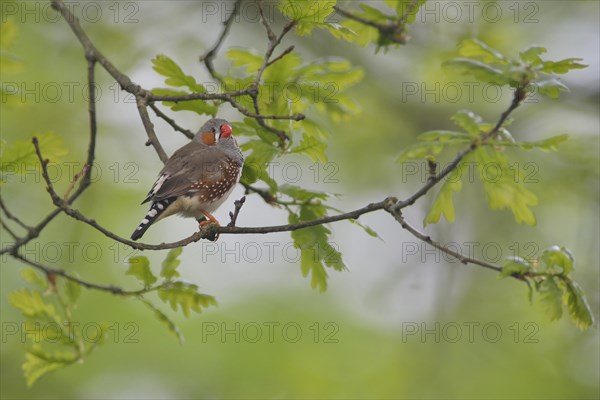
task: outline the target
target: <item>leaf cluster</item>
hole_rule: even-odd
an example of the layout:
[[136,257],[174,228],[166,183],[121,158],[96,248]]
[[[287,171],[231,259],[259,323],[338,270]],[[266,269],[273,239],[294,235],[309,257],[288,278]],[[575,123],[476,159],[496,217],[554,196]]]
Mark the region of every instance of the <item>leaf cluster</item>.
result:
[[81,361],[99,345],[103,343],[107,334],[108,324],[102,323],[97,325],[99,330],[95,336],[91,337],[88,331],[84,332],[74,320],[72,314],[81,293],[81,288],[78,283],[54,276],[44,277],[33,269],[27,268],[22,270],[21,274],[24,280],[31,284],[35,289],[22,289],[13,291],[9,295],[9,302],[22,314],[25,319],[23,323],[24,342],[26,346],[26,352],[25,361],[22,367],[28,386],[33,385],[39,378],[48,373]]
[[529,288],[529,299],[532,300],[534,291],[538,294],[550,320],[560,320],[564,307],[577,327],[583,330],[589,328],[594,322],[592,313],[582,288],[571,278],[575,268],[575,260],[570,250],[564,247],[554,245],[544,251],[540,257],[532,262],[519,257],[508,258],[505,262],[500,273],[501,277],[517,276],[526,281]]

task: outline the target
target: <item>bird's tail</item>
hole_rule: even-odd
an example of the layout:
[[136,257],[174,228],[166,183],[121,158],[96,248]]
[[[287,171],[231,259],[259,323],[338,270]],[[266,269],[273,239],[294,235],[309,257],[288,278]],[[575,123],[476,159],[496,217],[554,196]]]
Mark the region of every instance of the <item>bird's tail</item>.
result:
[[144,218],[136,229],[131,236],[131,239],[135,241],[141,238],[148,228],[155,222],[159,220],[161,216],[172,202],[175,201],[175,198],[170,198],[157,201],[153,202],[149,210]]

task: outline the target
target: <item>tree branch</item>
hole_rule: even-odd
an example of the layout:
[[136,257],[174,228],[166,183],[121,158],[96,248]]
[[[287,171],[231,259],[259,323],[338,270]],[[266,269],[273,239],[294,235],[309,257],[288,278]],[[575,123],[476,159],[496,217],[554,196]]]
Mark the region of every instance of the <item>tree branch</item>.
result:
[[212,77],[221,83],[222,81],[221,77],[217,73],[213,65],[213,61],[220,47],[224,41],[229,32],[233,22],[235,18],[239,11],[242,0],[236,0],[234,5],[234,9],[225,22],[223,23],[224,27],[219,37],[216,42],[210,50],[199,58],[200,62],[204,62],[206,68]]
[[173,129],[182,133],[189,139],[193,139],[194,135],[194,133],[189,130],[183,128],[179,126],[176,122],[161,111],[154,103],[150,103],[149,106],[154,112],[157,116],[161,118],[169,124]]
[[234,212],[230,212],[229,215],[231,219],[229,224],[227,226],[231,227],[235,227],[236,221],[237,223],[237,218],[242,207],[245,202],[246,198],[244,195],[243,197],[238,200],[234,201],[234,205],[235,207]]
[[154,131],[154,127],[151,121],[147,111],[147,101],[145,97],[136,97],[136,103],[139,114],[145,129],[148,137],[148,141],[154,148],[161,161],[165,164],[169,157],[164,150],[157,137]]
[[269,61],[266,66],[267,68],[284,57],[286,55],[292,52],[295,48],[295,47],[296,46],[292,45],[287,48],[278,56]]
[[66,7],[62,0],[51,0],[52,9],[53,8],[58,11],[67,22],[84,48],[87,59],[92,59],[100,63],[109,74],[120,84],[121,88],[135,95],[136,95],[143,89],[132,81],[128,76],[122,73],[95,47],[81,27],[78,18],[72,14],[68,7]]
[[107,286],[85,281],[69,274],[63,270],[46,266],[38,262],[29,259],[16,252],[10,254],[15,258],[43,272],[48,276],[56,275],[77,283],[89,289],[93,289],[110,292],[117,295],[123,295],[128,293],[120,288],[112,286]]
[[[372,203],[352,211],[293,224],[257,227],[239,227],[235,225],[245,197],[235,202],[235,211],[230,213],[231,222],[226,226],[208,224],[190,236],[177,242],[154,245],[135,242],[118,236],[70,206],[90,183],[90,169],[87,170],[79,187],[71,197],[64,199],[57,194],[49,177],[47,169],[48,160],[44,160],[37,138],[33,141],[48,191],[56,208],[35,227],[28,227],[10,213],[0,198],[0,205],[6,216],[28,230],[27,235],[12,246],[2,250],[0,254],[8,252],[16,258],[47,273],[59,275],[92,289],[102,290],[121,295],[131,295],[144,293],[144,291],[128,291],[110,286],[97,285],[71,276],[65,272],[36,263],[18,254],[19,247],[38,236],[40,231],[61,212],[92,227],[111,239],[140,250],[161,250],[179,247],[221,234],[264,234],[276,232],[287,232],[345,220],[355,220],[367,213],[384,210],[391,214],[402,227],[417,238],[455,257],[465,264],[469,263],[500,272],[500,267],[461,255],[434,241],[428,236],[418,231],[404,220],[400,210],[414,203],[457,167],[464,157],[498,133],[506,119],[520,104],[527,92],[520,87],[515,92],[511,105],[501,116],[494,128],[474,141],[468,148],[458,153],[454,160],[436,175],[432,176],[417,192],[402,202],[392,196],[378,202]],[[218,100],[228,102],[243,114],[256,119],[261,126],[279,135],[283,144],[287,139],[287,134],[264,123],[268,119],[282,119],[301,120],[303,115],[287,116],[261,116],[258,101],[258,88],[264,71],[293,50],[293,45],[271,60],[274,51],[284,37],[294,26],[293,20],[287,23],[279,35],[275,34],[259,3],[261,19],[266,30],[269,41],[262,64],[258,71],[251,87],[235,92],[213,94],[203,93],[193,93],[181,96],[157,96],[137,85],[110,63],[93,45],[82,29],[78,21],[65,6],[61,0],[52,0],[52,6],[60,12],[82,44],[88,64],[88,76],[90,103],[88,108],[90,123],[90,143],[88,148],[87,165],[93,166],[97,129],[95,104],[96,100],[94,68],[97,61],[127,91],[135,95],[139,114],[150,141],[162,162],[166,161],[167,157],[155,133],[147,110],[148,106],[175,129],[189,136],[194,134],[182,128],[158,109],[152,102],[159,101],[174,102],[196,100]],[[216,72],[212,69],[212,60],[225,38],[240,4],[238,0],[234,11],[224,23],[225,27],[216,43],[203,59],[212,75]],[[254,192],[270,203],[277,202],[268,191],[244,184],[247,192]],[[234,98],[247,95],[253,99],[255,114],[241,106]],[[17,238],[8,228],[9,233]]]
[[420,198],[425,195],[428,191],[458,167],[463,158],[498,133],[499,130],[510,114],[519,106],[526,96],[525,86],[515,89],[511,103],[508,109],[504,111],[494,127],[490,131],[474,140],[469,147],[458,153],[456,157],[441,171],[436,176],[430,176],[427,182],[416,192],[405,200],[398,202],[395,207],[396,212],[415,203]]
[[0,225],[9,233],[12,238],[16,240],[19,238],[10,228],[4,221],[4,219],[0,218]]
[[[61,0],[52,0],[52,7],[58,10],[72,28],[83,45],[87,62],[87,73],[88,95],[89,99],[88,110],[90,125],[90,133],[86,163],[89,167],[84,176],[79,186],[71,196],[66,201],[67,206],[71,204],[90,186],[91,182],[92,165],[94,164],[95,156],[95,149],[97,133],[96,106],[97,99],[96,94],[95,69],[96,62],[104,57],[98,52],[97,52],[81,28],[77,20],[64,5]],[[26,226],[28,231],[26,235],[15,242],[14,245],[0,250],[0,255],[17,249],[38,237],[40,233],[62,210],[56,208],[34,227]],[[105,63],[104,66],[116,70],[117,76],[122,75],[104,58]],[[2,208],[10,219],[10,217],[5,207]]]
[[265,123],[264,118],[260,117],[260,109],[258,101],[259,90],[258,89],[262,76],[266,68],[273,64],[275,61],[279,60],[286,54],[293,50],[293,48],[281,55],[271,63],[269,61],[275,49],[280,43],[283,38],[295,25],[295,21],[289,21],[284,27],[279,36],[276,36],[267,18],[264,13],[262,1],[258,1],[258,7],[262,22],[265,27],[269,41],[263,60],[262,64],[257,73],[252,86],[253,90],[250,94],[253,101],[254,110],[257,116],[256,121],[265,129],[276,134],[280,139],[280,145],[283,149],[289,139],[288,135],[283,131],[270,126]]
[[378,30],[380,35],[393,42],[400,44],[406,44],[409,38],[406,32],[406,17],[414,7],[416,4],[416,0],[413,0],[407,8],[406,12],[395,21],[394,22],[390,16],[390,22],[383,24],[367,19],[361,17],[345,10],[336,5],[333,9],[342,16]]
[[34,229],[23,222],[8,210],[8,208],[4,202],[3,198],[2,197],[0,193],[0,207],[8,219],[9,219],[15,222],[24,229],[28,231]]
[[422,241],[429,244],[445,253],[454,257],[464,264],[475,264],[485,268],[499,272],[503,269],[493,264],[487,263],[487,262],[464,256],[431,239],[431,237],[419,231],[406,222],[401,212],[394,209],[394,207],[386,207],[386,211],[390,213],[403,228]]

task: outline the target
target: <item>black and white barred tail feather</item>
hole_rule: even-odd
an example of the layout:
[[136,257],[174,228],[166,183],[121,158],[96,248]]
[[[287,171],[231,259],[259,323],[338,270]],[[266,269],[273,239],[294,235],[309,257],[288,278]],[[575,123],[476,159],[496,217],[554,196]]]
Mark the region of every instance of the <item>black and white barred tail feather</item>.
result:
[[176,198],[170,198],[157,201],[153,202],[149,210],[144,218],[136,229],[131,236],[131,239],[135,241],[141,238],[146,231],[152,224],[158,220],[168,207],[168,206],[176,200]]

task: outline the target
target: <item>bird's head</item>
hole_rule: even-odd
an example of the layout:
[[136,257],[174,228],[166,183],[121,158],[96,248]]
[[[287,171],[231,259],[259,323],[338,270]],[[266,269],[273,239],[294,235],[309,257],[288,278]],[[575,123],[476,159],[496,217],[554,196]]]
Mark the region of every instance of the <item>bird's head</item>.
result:
[[209,119],[200,129],[196,135],[194,139],[195,140],[206,145],[214,145],[218,144],[221,140],[232,136],[232,128],[230,124],[225,120],[221,119]]

